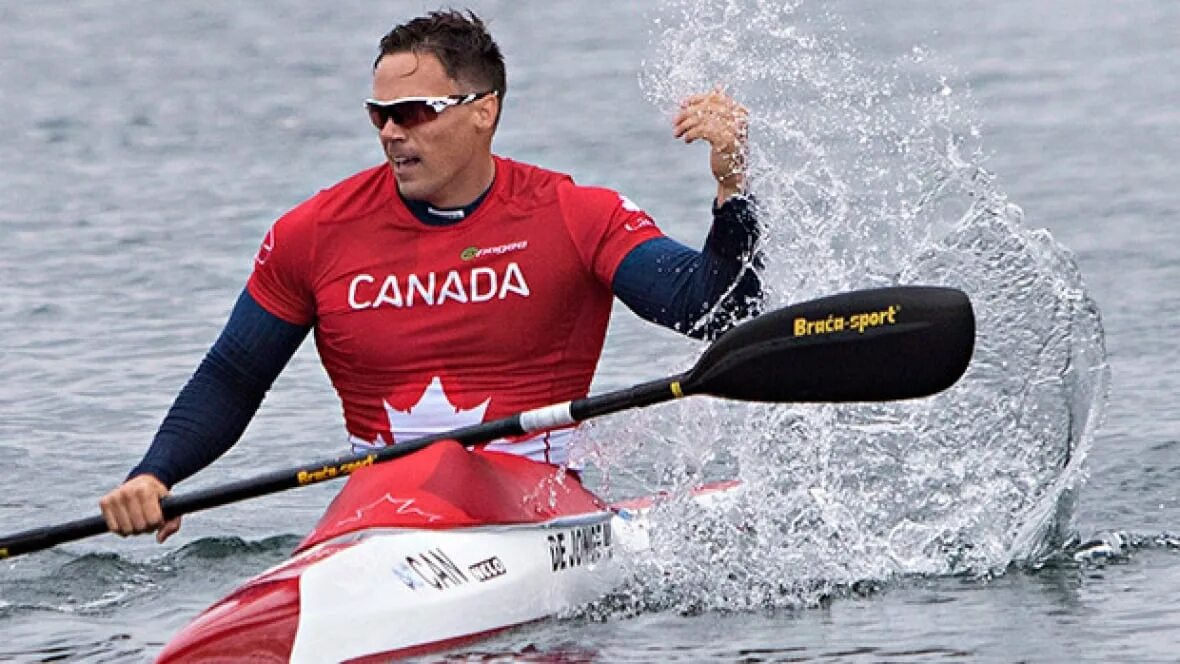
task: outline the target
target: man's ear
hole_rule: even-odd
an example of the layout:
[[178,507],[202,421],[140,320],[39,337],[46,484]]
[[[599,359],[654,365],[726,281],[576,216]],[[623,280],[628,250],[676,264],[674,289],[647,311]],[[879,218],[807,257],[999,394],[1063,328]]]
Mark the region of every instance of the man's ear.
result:
[[482,130],[490,131],[495,127],[496,119],[500,109],[500,99],[499,95],[489,95],[475,102],[475,114],[477,127]]

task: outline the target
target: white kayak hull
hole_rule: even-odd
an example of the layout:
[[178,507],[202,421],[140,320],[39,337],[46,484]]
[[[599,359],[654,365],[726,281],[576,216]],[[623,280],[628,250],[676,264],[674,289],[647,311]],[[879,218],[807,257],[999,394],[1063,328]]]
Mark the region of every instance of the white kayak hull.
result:
[[[609,507],[556,468],[501,454],[471,454],[456,445],[442,444],[353,478],[329,508],[319,525],[291,558],[256,576],[200,615],[165,647],[158,662],[374,662],[440,650],[559,614],[605,596],[624,579],[619,561],[649,547],[646,514],[654,498]],[[703,488],[700,498],[706,502],[741,488],[733,482]]]
[[308,567],[300,577],[300,619],[290,661],[311,663],[356,658],[376,653],[395,654],[426,646],[439,647],[539,620],[597,599],[618,584],[618,567],[613,564],[617,551],[644,545],[645,539],[633,526],[609,511],[537,524],[467,528],[460,530],[368,533],[361,541]]

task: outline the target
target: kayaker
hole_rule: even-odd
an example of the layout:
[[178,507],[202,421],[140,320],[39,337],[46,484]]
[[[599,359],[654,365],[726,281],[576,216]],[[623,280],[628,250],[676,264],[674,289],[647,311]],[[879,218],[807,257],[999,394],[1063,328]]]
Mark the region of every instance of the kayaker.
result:
[[[341,400],[353,450],[385,445],[586,395],[603,346],[613,295],[642,318],[696,337],[709,338],[755,310],[761,298],[756,256],[757,226],[752,204],[743,193],[747,110],[718,88],[686,98],[673,121],[673,136],[689,144],[701,139],[711,145],[710,167],[717,183],[711,230],[700,253],[665,237],[648,214],[614,190],[576,185],[569,176],[494,155],[491,145],[507,91],[503,56],[482,22],[473,12],[439,11],[397,26],[381,39],[367,111],[387,161],[324,190],[281,217],[264,237],[253,271],[222,332],[172,406],[146,454],[124,483],[102,498],[99,505],[111,531],[124,535],[155,530],[161,542],[179,528],[179,518],[163,523],[159,500],[173,485],[211,463],[238,440],[275,378],[312,329],[322,362]],[[487,446],[555,464],[567,463],[569,428]]]

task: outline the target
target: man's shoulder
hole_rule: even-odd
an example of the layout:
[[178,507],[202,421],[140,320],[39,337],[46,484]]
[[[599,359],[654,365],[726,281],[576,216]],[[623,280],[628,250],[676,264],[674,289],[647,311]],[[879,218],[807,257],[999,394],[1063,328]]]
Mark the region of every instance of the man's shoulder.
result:
[[509,184],[506,193],[510,198],[518,200],[531,200],[537,203],[558,203],[563,207],[592,207],[597,208],[617,206],[624,197],[617,192],[608,188],[578,184],[569,174],[502,157],[497,157],[498,168],[505,170]]
[[502,192],[509,202],[519,206],[531,207],[556,201],[559,189],[569,186],[575,186],[570,175],[531,164],[514,160],[504,157],[496,156],[497,176],[505,185]]
[[558,194],[561,206],[569,212],[577,216],[605,219],[613,215],[619,210],[643,214],[643,210],[626,196],[616,190],[601,186],[579,185],[572,183],[558,188]]
[[284,216],[305,223],[340,223],[364,217],[372,212],[389,204],[392,175],[387,165],[381,164],[356,173],[320,191],[291,210]]

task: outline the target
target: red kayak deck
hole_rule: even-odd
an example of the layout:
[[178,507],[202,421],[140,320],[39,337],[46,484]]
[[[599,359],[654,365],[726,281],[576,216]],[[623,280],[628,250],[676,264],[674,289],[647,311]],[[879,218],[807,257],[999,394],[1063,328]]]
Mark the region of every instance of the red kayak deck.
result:
[[311,533],[302,541],[293,556],[325,543],[320,549],[257,576],[202,613],[168,644],[158,657],[158,662],[276,662],[289,660],[299,622],[300,575],[311,564],[350,546],[354,540],[346,535],[376,528],[449,529],[485,525],[545,522],[563,516],[600,512],[608,508],[572,475],[554,467],[510,454],[470,451],[454,442],[441,442],[397,460],[361,469],[352,475]]
[[444,529],[486,525],[543,522],[560,516],[605,510],[607,506],[585,489],[575,477],[551,466],[510,454],[467,450],[454,441],[435,444],[402,459],[361,469],[350,477],[346,486],[328,508],[318,524],[297,548],[298,552],[333,538],[363,529],[389,527],[427,529]]

